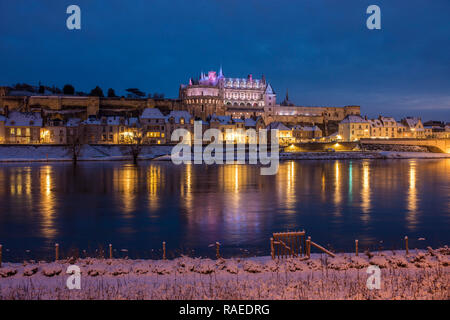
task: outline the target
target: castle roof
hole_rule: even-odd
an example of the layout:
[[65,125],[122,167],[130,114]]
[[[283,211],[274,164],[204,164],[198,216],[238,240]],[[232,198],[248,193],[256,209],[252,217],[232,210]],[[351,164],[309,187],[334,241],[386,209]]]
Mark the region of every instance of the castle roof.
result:
[[9,113],[6,123],[5,121],[5,126],[29,126],[42,127],[43,125],[43,121],[41,116],[40,113],[26,112],[13,111]]

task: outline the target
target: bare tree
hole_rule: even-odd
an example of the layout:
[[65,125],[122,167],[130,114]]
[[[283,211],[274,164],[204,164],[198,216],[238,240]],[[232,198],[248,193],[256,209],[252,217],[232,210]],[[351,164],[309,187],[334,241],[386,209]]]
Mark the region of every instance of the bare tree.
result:
[[146,134],[143,128],[138,128],[133,134],[130,138],[130,152],[133,158],[133,163],[137,165],[138,158],[142,151],[144,140],[145,134]]
[[78,160],[79,154],[80,156],[82,146],[81,141],[79,137],[73,137],[72,142],[69,146],[72,157],[72,161],[74,165],[76,165]]

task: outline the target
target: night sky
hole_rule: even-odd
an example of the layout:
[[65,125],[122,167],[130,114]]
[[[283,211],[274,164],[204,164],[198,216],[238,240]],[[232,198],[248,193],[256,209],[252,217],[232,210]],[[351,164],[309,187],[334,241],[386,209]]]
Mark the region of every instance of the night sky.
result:
[[[216,70],[222,65],[226,77],[245,77],[251,73],[258,78],[264,73],[282,101],[287,88],[293,102],[299,105],[314,106],[361,105],[363,114],[375,117],[381,114],[394,116],[398,119],[407,115],[421,116],[423,120],[432,119],[450,121],[450,0],[375,1],[355,0],[338,1],[286,0],[191,0],[74,0],[70,1],[36,0],[1,0],[0,5],[0,85],[12,85],[19,82],[61,86],[67,83],[73,84],[77,91],[88,91],[99,84],[105,92],[110,86],[119,94],[124,94],[126,88],[136,87],[148,93],[165,93],[166,97],[177,97],[179,85],[203,71]],[[82,13],[82,31],[69,31],[66,27],[66,7],[72,4],[80,5]],[[382,30],[367,30],[366,25],[366,8],[373,3],[381,7]]]

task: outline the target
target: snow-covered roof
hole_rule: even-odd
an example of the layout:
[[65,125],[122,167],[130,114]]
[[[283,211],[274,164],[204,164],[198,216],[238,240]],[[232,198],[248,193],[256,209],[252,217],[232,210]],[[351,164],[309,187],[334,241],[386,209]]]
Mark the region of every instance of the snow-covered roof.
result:
[[386,117],[382,116],[381,115],[380,120],[384,122],[388,121],[392,122],[396,122],[396,120],[392,117]]
[[80,124],[81,123],[81,119],[77,118],[71,118],[67,120],[66,126],[69,127],[78,127]]
[[383,122],[382,124],[381,120],[377,119],[369,119],[368,121],[371,126],[375,128],[379,128],[383,127]]
[[121,122],[123,118],[119,116],[110,116],[106,118],[106,124],[109,125],[121,125]]
[[244,123],[246,122],[242,119],[238,118],[235,118],[234,117],[233,122],[238,123]]
[[322,130],[317,126],[308,126],[296,125],[292,127],[293,130],[306,131],[317,131]]
[[246,120],[245,118],[245,127],[256,127],[256,122],[255,120],[251,118],[247,118]]
[[132,118],[128,118],[125,123],[126,124],[130,126],[137,125],[139,121],[140,120],[136,117],[130,117]]
[[303,129],[305,130],[303,131],[318,131],[321,129],[317,126],[311,126],[313,127],[309,126],[305,126]]
[[232,120],[231,116],[220,116],[213,114],[211,117],[211,122],[219,122],[221,124],[232,124]]
[[404,122],[411,128],[414,128],[422,121],[418,118],[413,117],[409,117],[405,119],[404,118]]
[[292,129],[290,129],[282,123],[280,122],[273,122],[265,129],[274,130],[285,131],[289,131]]
[[362,116],[354,115],[348,115],[340,122],[343,123],[367,123],[368,121],[361,117]]
[[190,113],[186,111],[171,111],[169,115],[165,118],[168,120],[171,118],[173,118],[175,123],[179,124],[180,123],[180,119],[183,118],[185,122],[186,123],[190,122],[191,118],[192,117]]
[[101,120],[94,118],[89,118],[81,123],[84,123],[82,124],[89,125],[102,125]]
[[5,123],[5,126],[27,126],[42,127],[43,125],[43,121],[41,116],[40,113],[26,112],[22,112],[14,111],[9,113],[7,120]]
[[165,119],[165,118],[159,109],[155,108],[145,108],[141,116],[141,119]]
[[7,118],[1,115],[0,116],[0,121],[5,122]]
[[266,94],[274,94],[274,91],[271,85],[269,84],[268,83],[265,91]]

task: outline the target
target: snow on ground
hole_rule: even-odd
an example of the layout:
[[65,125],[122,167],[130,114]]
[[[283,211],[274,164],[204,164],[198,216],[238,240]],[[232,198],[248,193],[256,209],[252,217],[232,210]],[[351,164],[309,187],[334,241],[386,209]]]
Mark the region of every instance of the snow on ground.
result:
[[[333,160],[346,159],[396,159],[419,158],[450,158],[450,154],[419,152],[368,151],[363,152],[280,152],[280,160],[306,160],[329,159]],[[40,145],[32,146],[4,145],[0,147],[0,162],[19,162],[42,161],[72,161],[72,155],[69,147]],[[79,156],[79,161],[99,161],[130,160],[132,159],[130,146],[108,145],[84,145]],[[143,146],[139,159],[153,159],[163,161],[171,160],[170,154],[173,146]],[[248,153],[245,160],[248,161]]]
[[440,153],[416,152],[403,152],[381,151],[368,151],[362,152],[360,151],[356,152],[350,151],[352,152],[290,152],[280,153],[280,160],[315,160],[328,159],[332,160],[359,159],[411,159],[409,158],[427,159],[446,158],[450,158],[450,154]]
[[[69,147],[57,146],[47,146],[43,145],[37,146],[9,146],[5,145],[0,147],[0,162],[19,162],[42,161],[72,161],[72,155]],[[101,161],[124,160],[132,160],[131,152],[130,146],[87,145],[83,145],[79,158],[80,161]],[[143,146],[139,159],[152,159],[159,156],[167,154],[171,152],[172,146]]]
[[[73,259],[50,263],[45,262],[16,264],[5,262],[0,270],[0,299],[210,299],[442,299],[446,300],[450,298],[450,248],[445,247],[439,249],[417,250],[411,251],[407,257],[403,251],[381,252],[373,254],[361,254],[357,257],[352,254],[339,254],[334,258],[319,254],[312,255],[311,259],[295,258],[280,260],[273,260],[269,257],[221,259],[217,260],[183,257],[172,260],[84,259]],[[69,275],[65,272],[71,263],[81,268],[81,290],[68,290],[65,284]],[[381,290],[370,290],[365,286],[368,276],[366,272],[368,265],[378,265],[381,269]]]

